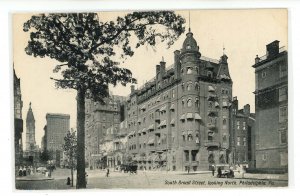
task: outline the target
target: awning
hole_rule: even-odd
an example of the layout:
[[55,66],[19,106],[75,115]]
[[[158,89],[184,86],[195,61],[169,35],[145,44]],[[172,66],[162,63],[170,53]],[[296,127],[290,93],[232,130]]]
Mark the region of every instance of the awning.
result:
[[159,127],[166,126],[167,124],[166,125],[166,120],[164,120],[160,123]]
[[163,106],[160,110],[160,112],[166,111],[166,106]]
[[210,92],[214,92],[215,90],[212,86],[208,86],[208,91]]
[[175,105],[173,103],[170,107],[170,110],[175,110]]
[[161,157],[160,160],[162,161],[166,161],[167,160],[167,156],[164,152],[162,155],[161,153]]
[[193,119],[193,113],[187,113],[186,118],[189,119]]
[[154,130],[154,125],[152,123],[148,128],[148,130]]
[[195,113],[195,120],[202,120],[201,116],[197,113]]
[[156,102],[160,102],[160,98],[159,96],[156,100]]
[[148,144],[154,144],[155,139],[156,138],[152,137],[150,139],[149,137]]
[[185,114],[183,114],[180,118],[180,120],[185,120]]
[[175,119],[172,119],[170,123],[171,125],[175,125]]
[[219,103],[217,102],[215,102],[215,107],[219,107]]
[[182,135],[186,135],[186,132],[184,131],[183,130]]
[[143,105],[141,109],[144,110],[146,110],[146,105]]
[[228,105],[226,101],[223,101],[223,107],[228,107]]
[[146,129],[144,127],[141,131],[142,133],[146,132]]
[[138,132],[139,134],[142,133],[142,130],[139,130]]
[[138,121],[136,122],[141,123],[141,118],[138,118]]

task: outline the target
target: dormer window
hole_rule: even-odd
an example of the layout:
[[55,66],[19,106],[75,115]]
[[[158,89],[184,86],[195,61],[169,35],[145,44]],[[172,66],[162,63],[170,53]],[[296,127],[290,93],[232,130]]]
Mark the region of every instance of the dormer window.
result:
[[188,45],[187,44],[186,49],[191,49],[191,47],[192,46]]

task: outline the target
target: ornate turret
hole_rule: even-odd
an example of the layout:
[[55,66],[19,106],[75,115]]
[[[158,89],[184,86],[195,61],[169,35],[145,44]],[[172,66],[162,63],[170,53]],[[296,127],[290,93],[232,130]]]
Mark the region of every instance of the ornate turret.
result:
[[190,30],[189,28],[189,32],[186,34],[186,38],[184,42],[183,43],[182,48],[182,52],[191,51],[195,51],[199,52],[199,48],[196,41],[193,36],[193,34]]

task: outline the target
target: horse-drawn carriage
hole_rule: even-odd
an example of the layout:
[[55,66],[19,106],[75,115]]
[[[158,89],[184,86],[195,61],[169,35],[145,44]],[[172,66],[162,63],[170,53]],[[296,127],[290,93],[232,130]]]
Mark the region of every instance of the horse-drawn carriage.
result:
[[138,165],[134,163],[131,163],[127,164],[122,164],[120,167],[120,171],[124,171],[126,173],[133,173],[137,174]]

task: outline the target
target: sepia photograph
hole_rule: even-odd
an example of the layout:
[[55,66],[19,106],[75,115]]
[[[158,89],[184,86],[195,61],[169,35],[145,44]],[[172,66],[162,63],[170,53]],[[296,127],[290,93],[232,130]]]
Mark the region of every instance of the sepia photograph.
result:
[[288,68],[288,9],[205,9],[108,11],[90,12],[11,12],[12,40],[12,54],[11,71],[13,82],[13,125],[14,185],[16,190],[135,189],[196,189],[289,187],[288,134]]

